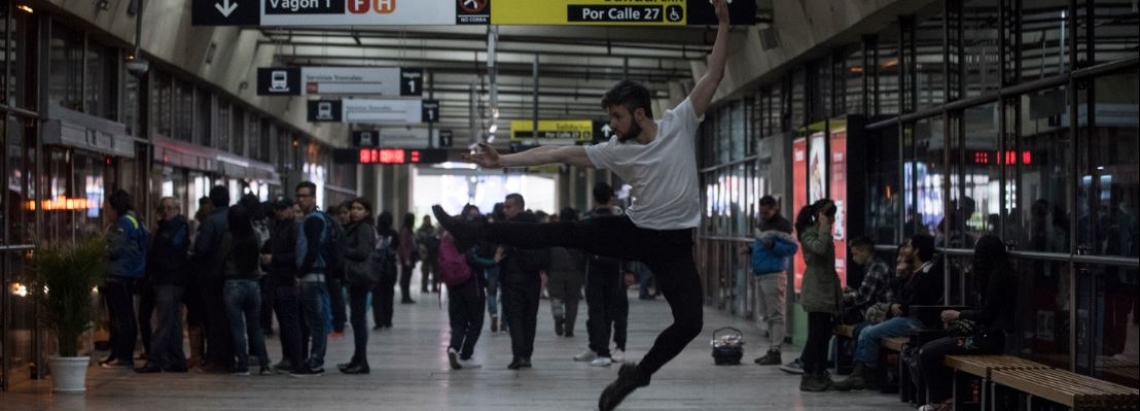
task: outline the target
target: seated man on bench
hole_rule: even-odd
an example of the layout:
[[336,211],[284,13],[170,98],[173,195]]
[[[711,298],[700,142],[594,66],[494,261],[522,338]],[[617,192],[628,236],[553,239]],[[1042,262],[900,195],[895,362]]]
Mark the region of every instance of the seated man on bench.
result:
[[880,346],[883,338],[907,336],[922,328],[922,323],[911,315],[909,308],[913,305],[935,305],[941,302],[943,290],[943,278],[941,264],[935,264],[934,259],[935,245],[933,237],[920,233],[910,238],[900,250],[900,254],[912,256],[920,262],[920,267],[904,281],[899,281],[893,295],[887,320],[877,325],[863,328],[859,334],[856,351],[854,372],[846,379],[835,384],[835,389],[842,391],[875,387],[875,370],[878,364]]
[[977,242],[971,270],[974,292],[970,294],[975,300],[970,302],[975,309],[959,311],[948,310],[941,313],[942,321],[951,324],[950,329],[956,331],[955,335],[932,341],[922,346],[919,352],[921,373],[929,390],[929,404],[920,409],[926,411],[951,411],[953,406],[950,390],[951,384],[951,373],[942,363],[947,355],[969,354],[986,355],[1003,354],[1006,334],[1013,332],[1016,297],[1016,278],[1004,244],[996,235],[986,235]]

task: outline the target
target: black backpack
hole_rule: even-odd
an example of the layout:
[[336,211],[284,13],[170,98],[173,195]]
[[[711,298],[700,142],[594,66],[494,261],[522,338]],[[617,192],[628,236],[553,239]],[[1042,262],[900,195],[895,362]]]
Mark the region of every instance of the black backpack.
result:
[[330,273],[342,269],[345,265],[345,254],[347,246],[346,241],[346,234],[343,227],[329,216],[327,213],[319,212],[325,223],[326,233],[324,244],[322,244],[321,255],[325,261],[326,265],[326,273]]

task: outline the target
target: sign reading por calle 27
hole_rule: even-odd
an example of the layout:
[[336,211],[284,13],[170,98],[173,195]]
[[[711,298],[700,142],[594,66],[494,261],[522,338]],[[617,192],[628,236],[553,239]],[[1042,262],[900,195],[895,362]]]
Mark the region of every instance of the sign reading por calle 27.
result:
[[[594,25],[657,26],[714,25],[718,22],[709,0],[192,0],[192,21],[195,26],[333,26],[356,25]],[[752,0],[735,0],[728,4],[733,25],[756,25],[756,2]]]
[[343,67],[276,67],[258,69],[257,95],[364,95],[388,97],[401,96],[421,96],[423,89],[423,70],[419,68]]

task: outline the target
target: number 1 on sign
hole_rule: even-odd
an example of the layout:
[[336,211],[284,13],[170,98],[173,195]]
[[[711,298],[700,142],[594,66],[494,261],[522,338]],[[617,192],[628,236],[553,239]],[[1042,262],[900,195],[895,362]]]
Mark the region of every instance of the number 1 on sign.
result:
[[434,110],[428,110],[428,113],[429,121],[435,121],[435,114],[436,114]]
[[409,80],[409,89],[412,94],[416,94],[417,93],[416,88],[416,82],[413,80]]

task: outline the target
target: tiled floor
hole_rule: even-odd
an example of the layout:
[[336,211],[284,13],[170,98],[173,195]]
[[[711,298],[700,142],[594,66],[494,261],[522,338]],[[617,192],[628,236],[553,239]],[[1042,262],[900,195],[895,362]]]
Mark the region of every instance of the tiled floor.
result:
[[[595,410],[599,393],[616,375],[617,367],[593,368],[570,359],[586,345],[585,304],[581,305],[574,339],[554,336],[548,301],[542,301],[533,370],[509,371],[510,341],[506,333],[491,334],[486,329],[476,349],[476,359],[485,365],[482,369],[450,371],[445,353],[448,336],[446,300],[442,309],[435,295],[416,296],[418,304],[396,306],[395,329],[370,333],[369,352],[372,374],[361,377],[338,374],[332,364],[348,360],[351,354],[351,330],[346,338],[330,341],[328,374],[318,378],[298,379],[278,375],[241,377],[197,373],[138,375],[127,370],[89,369],[87,394],[82,395],[51,394],[48,380],[23,383],[0,395],[0,411],[75,410],[162,411],[170,410],[299,411],[330,410]],[[771,368],[752,365],[751,360],[762,353],[762,338],[754,325],[706,306],[705,333],[655,376],[652,385],[634,392],[618,410],[869,410],[911,410],[894,396],[868,392],[803,394],[798,391],[799,378]],[[642,301],[630,295],[629,359],[640,358],[671,318],[664,300]],[[727,324],[746,331],[745,366],[713,366],[709,344],[712,331]],[[280,360],[279,342],[273,338],[267,342],[272,360]]]

